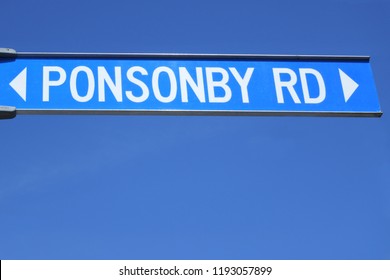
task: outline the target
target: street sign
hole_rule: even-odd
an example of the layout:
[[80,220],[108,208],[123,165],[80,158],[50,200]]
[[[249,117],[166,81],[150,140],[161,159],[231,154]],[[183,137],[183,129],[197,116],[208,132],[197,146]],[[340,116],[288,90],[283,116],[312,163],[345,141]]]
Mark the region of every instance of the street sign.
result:
[[0,106],[16,107],[17,114],[52,113],[142,114],[215,115],[305,115],[346,116],[382,116],[374,80],[368,57],[237,55],[146,54],[98,54],[16,53],[0,57]]

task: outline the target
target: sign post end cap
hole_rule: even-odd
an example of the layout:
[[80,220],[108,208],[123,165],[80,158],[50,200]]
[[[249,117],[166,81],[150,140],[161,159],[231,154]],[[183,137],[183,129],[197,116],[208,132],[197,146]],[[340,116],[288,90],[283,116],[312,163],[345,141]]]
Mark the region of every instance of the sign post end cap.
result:
[[15,57],[17,54],[16,50],[9,48],[0,48],[0,57]]
[[16,117],[16,107],[10,106],[0,106],[0,119],[11,119]]

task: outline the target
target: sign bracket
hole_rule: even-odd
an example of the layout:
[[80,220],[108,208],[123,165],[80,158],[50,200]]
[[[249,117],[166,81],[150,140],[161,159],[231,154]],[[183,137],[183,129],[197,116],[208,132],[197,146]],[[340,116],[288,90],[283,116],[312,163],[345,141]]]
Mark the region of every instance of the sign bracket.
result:
[[[16,107],[10,106],[4,106],[0,105],[0,119],[11,119],[16,117]],[[17,54],[15,50],[10,48],[0,48],[0,59],[6,59],[6,60],[10,59],[14,60],[16,58]]]
[[0,106],[0,119],[11,119],[16,117],[16,107],[10,106]]
[[16,58],[17,54],[17,53],[14,49],[8,48],[0,48],[0,58],[9,58],[13,59]]

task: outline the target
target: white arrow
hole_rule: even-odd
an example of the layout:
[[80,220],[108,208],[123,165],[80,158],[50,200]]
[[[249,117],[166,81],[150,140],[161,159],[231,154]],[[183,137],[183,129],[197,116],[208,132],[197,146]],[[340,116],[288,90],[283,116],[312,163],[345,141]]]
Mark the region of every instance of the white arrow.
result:
[[18,94],[25,102],[26,100],[26,90],[27,72],[27,66],[23,71],[18,74],[9,84]]
[[351,78],[340,69],[339,68],[339,72],[342,85],[343,92],[344,94],[345,102],[347,102],[356,90],[358,88],[359,84],[358,84]]

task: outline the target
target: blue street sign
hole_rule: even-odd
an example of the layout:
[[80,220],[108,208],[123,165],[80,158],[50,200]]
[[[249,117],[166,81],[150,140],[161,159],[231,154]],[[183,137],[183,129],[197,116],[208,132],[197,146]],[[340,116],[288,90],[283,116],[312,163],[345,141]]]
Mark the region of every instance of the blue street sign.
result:
[[18,113],[93,113],[156,114],[245,115],[327,115],[350,116],[381,116],[381,112],[374,80],[368,57],[271,56],[228,55],[122,54],[58,54],[18,53],[13,56],[0,58],[0,106],[15,106]]

